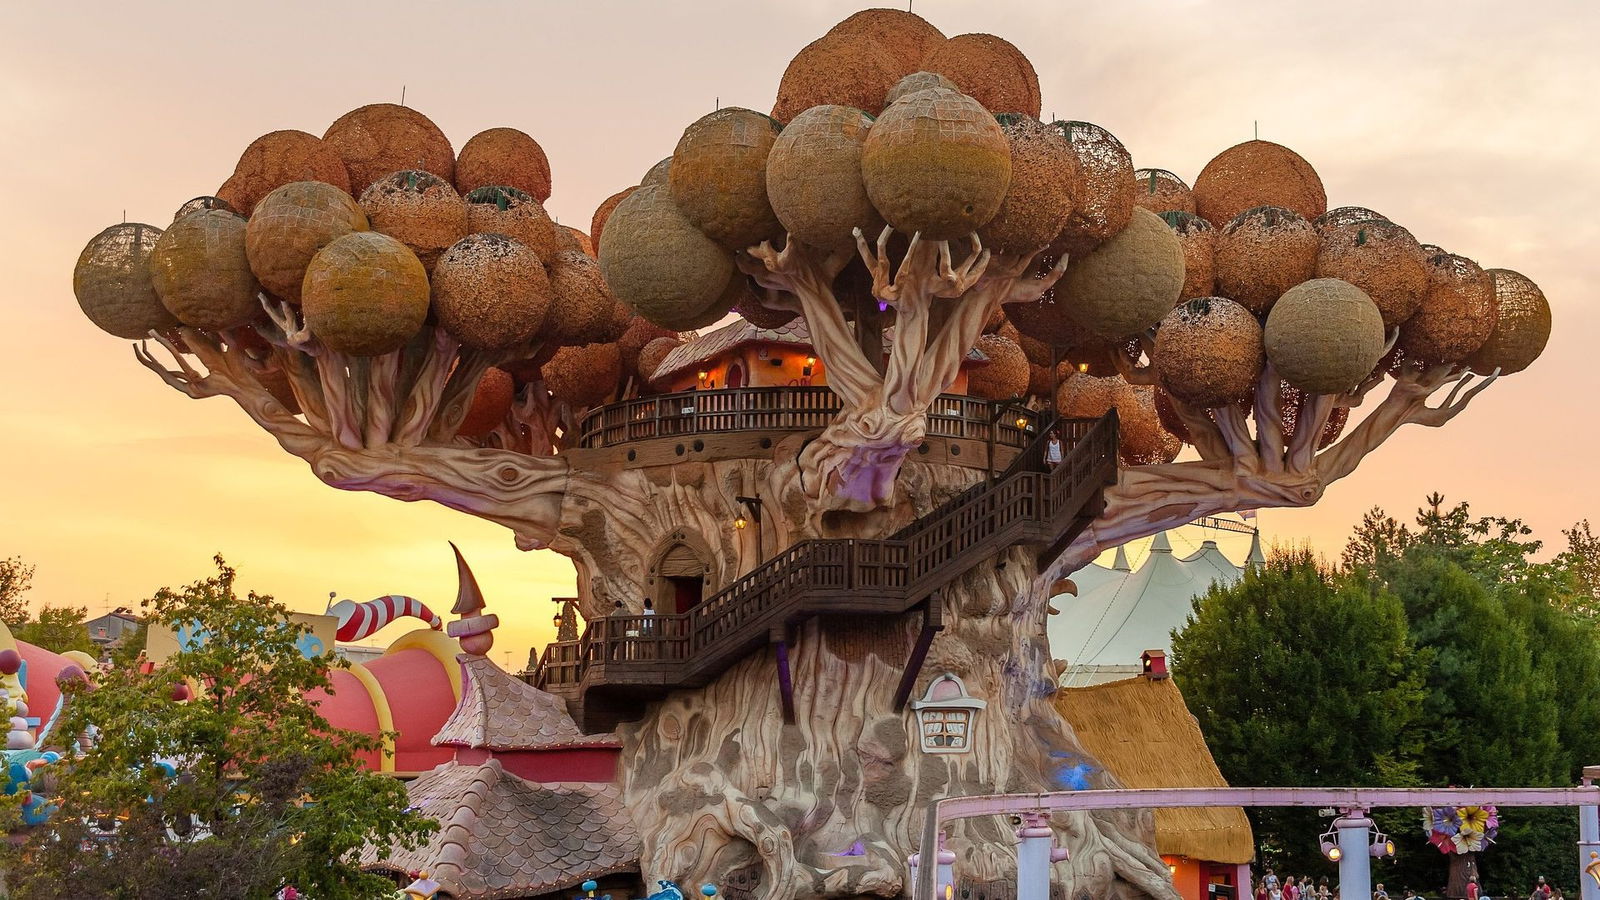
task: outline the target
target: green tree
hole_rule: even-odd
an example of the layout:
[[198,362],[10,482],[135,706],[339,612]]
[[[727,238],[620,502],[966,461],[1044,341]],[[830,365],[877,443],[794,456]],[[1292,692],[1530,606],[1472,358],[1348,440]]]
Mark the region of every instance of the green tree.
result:
[[92,656],[98,656],[98,650],[88,636],[86,625],[88,611],[86,607],[48,606],[41,608],[37,619],[13,628],[13,636],[18,639],[59,654],[74,650],[82,651]]
[[[435,825],[408,812],[403,784],[362,767],[355,754],[378,747],[378,739],[333,728],[321,718],[306,692],[328,688],[332,656],[306,660],[296,646],[306,629],[287,620],[287,609],[265,596],[235,594],[235,572],[217,557],[218,575],[179,590],[163,589],[146,604],[151,620],[180,634],[187,647],[148,675],[129,667],[99,672],[97,685],[68,684],[69,699],[58,734],[98,736],[58,774],[60,807],[47,827],[32,829],[7,865],[15,896],[30,898],[266,897],[287,883],[320,900],[387,896],[393,884],[358,870],[355,857],[364,844],[415,846]],[[157,763],[170,760],[180,769],[174,778]]]
[[1592,622],[1600,619],[1600,537],[1592,532],[1590,522],[1586,519],[1563,531],[1568,543],[1567,548],[1556,559],[1556,564],[1568,573],[1573,589],[1563,605],[1570,611]]
[[141,622],[132,630],[125,633],[111,650],[110,659],[113,665],[121,667],[131,666],[137,663],[140,655],[146,648],[148,632],[148,623]]
[[35,569],[33,565],[25,563],[20,557],[0,558],[0,621],[9,626],[15,626],[28,620],[27,611],[23,596],[30,588]]
[[[1195,603],[1195,611],[1173,641],[1173,673],[1225,778],[1238,786],[1319,785],[1401,785],[1415,783],[1418,742],[1414,725],[1422,703],[1402,606],[1393,595],[1323,566],[1307,549],[1279,553],[1231,587],[1214,587]],[[1311,810],[1253,810],[1252,822],[1271,863],[1299,872],[1325,870],[1314,839],[1322,825]]]

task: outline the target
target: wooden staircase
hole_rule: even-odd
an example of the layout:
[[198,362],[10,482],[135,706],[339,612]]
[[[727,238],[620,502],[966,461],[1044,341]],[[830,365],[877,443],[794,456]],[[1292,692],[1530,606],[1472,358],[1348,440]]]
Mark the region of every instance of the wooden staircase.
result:
[[[675,689],[703,686],[752,652],[776,645],[786,714],[792,717],[792,691],[787,668],[787,635],[791,627],[820,614],[897,615],[922,607],[925,625],[896,700],[903,704],[933,633],[940,629],[937,591],[1010,546],[1025,544],[1040,547],[1040,567],[1054,560],[1101,510],[1104,489],[1116,482],[1118,423],[1114,410],[1098,420],[1064,420],[1046,424],[1005,471],[970,488],[885,539],[812,539],[795,543],[683,614],[610,616],[590,622],[580,639],[548,644],[534,676],[536,686],[564,698],[585,731],[602,731],[642,714],[647,703]],[[1065,446],[1063,462],[1051,468],[1044,459],[1050,428],[1058,430]]]

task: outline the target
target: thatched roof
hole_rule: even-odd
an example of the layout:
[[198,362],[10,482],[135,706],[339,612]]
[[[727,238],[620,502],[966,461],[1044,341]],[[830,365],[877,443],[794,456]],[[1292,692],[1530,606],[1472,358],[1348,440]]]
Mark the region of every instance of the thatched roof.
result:
[[[1056,693],[1056,707],[1072,725],[1085,752],[1097,760],[1127,788],[1228,787],[1211,756],[1195,719],[1189,712],[1175,683],[1169,678],[1153,680],[1142,676],[1087,687],[1062,689]],[[1241,807],[1163,809],[1154,810],[1158,853],[1230,864],[1248,863],[1254,857],[1253,833]]]

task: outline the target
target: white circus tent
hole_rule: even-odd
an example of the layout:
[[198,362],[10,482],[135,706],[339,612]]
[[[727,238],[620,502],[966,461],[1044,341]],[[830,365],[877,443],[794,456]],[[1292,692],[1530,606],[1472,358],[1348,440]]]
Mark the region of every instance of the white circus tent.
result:
[[[1050,602],[1056,613],[1048,617],[1047,631],[1052,657],[1067,664],[1059,680],[1062,686],[1079,687],[1130,677],[1140,672],[1140,654],[1153,648],[1170,652],[1172,631],[1182,626],[1192,611],[1192,601],[1215,584],[1229,585],[1241,579],[1245,568],[1265,562],[1258,531],[1229,521],[1227,529],[1251,534],[1251,546],[1245,559],[1237,565],[1222,553],[1215,540],[1206,539],[1189,556],[1177,556],[1166,533],[1156,534],[1137,570],[1130,566],[1125,547],[1118,547],[1111,567],[1092,562],[1069,577],[1077,592],[1057,594]],[[1213,519],[1206,524],[1215,528],[1218,523]]]

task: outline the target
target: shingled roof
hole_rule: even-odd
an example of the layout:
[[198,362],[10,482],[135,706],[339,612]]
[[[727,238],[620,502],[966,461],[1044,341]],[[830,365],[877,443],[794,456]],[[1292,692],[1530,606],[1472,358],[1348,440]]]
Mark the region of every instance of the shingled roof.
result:
[[360,862],[368,870],[403,873],[424,870],[456,900],[497,900],[538,895],[579,885],[586,879],[637,870],[642,845],[623,805],[619,789],[612,785],[581,783],[536,784],[504,770],[496,759],[473,765],[446,763],[417,778],[406,787],[411,801],[423,816],[438,820],[440,827],[426,844],[415,850],[366,848]]
[[[725,326],[687,341],[668,353],[658,365],[651,377],[651,382],[659,382],[683,371],[694,369],[738,347],[758,343],[787,345],[808,350],[813,347],[804,317],[800,316],[777,328],[761,328],[742,318]],[[989,358],[976,348],[971,348],[964,359],[967,364],[987,364]],[[895,329],[891,326],[883,330],[883,345],[886,353],[892,347]]]
[[568,713],[562,700],[507,673],[484,656],[462,654],[457,657],[465,672],[461,699],[432,741],[434,745],[464,747],[494,751],[531,750],[621,746],[613,734],[584,735]]

